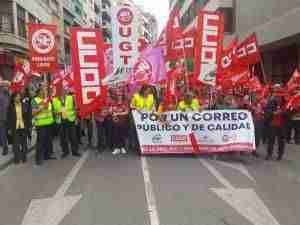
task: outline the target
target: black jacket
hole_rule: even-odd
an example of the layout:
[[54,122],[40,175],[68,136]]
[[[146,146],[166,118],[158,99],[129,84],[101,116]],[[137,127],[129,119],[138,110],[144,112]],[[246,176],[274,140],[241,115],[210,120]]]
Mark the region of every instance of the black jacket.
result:
[[[16,131],[16,125],[17,119],[16,110],[14,102],[11,102],[8,108],[7,123],[8,130],[9,130],[13,138]],[[25,130],[26,133],[29,134],[29,131],[31,127],[32,121],[32,114],[30,104],[27,103],[29,102],[23,101],[22,102],[22,112]]]

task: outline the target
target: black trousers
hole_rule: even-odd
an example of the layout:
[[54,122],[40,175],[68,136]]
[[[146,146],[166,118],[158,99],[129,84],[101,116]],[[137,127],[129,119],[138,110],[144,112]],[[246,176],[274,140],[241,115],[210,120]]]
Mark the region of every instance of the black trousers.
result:
[[60,144],[62,148],[63,154],[69,154],[70,152],[70,147],[73,154],[77,154],[78,152],[79,144],[77,135],[77,131],[76,126],[74,122],[63,121],[62,124],[60,124],[59,136],[60,140]]
[[7,132],[7,128],[6,127],[5,122],[0,122],[0,146],[4,147],[3,148],[3,152],[7,152],[8,148]]
[[287,142],[290,142],[292,137],[292,132],[294,129],[295,133],[294,138],[294,142],[298,144],[300,143],[300,120],[289,120],[287,126]]
[[103,120],[102,122],[96,121],[97,129],[97,147],[99,152],[103,152],[104,150],[107,146],[107,130],[105,126],[105,122]]
[[41,165],[44,159],[48,159],[50,158],[53,151],[53,147],[52,138],[53,138],[52,131],[53,126],[51,124],[50,126],[46,126],[36,127],[37,131],[37,136],[36,163]]
[[128,132],[128,128],[127,124],[122,122],[123,123],[117,123],[113,122],[113,149],[118,148],[125,148],[126,139]]
[[88,141],[89,144],[92,145],[93,131],[93,123],[91,119],[87,119],[89,120],[85,120],[87,129]]
[[27,133],[25,129],[17,129],[14,136],[13,143],[14,163],[15,161],[16,165],[18,163],[22,160],[24,162],[26,162],[28,149],[27,146]]
[[254,121],[255,129],[255,137],[256,147],[258,148],[263,140],[264,125],[264,121],[262,120],[256,120]]
[[107,117],[104,121],[104,125],[106,133],[106,147],[112,150],[113,148],[113,143],[115,140],[113,138],[113,122],[111,117]]
[[274,127],[272,126],[270,130],[270,135],[268,139],[268,147],[267,151],[269,156],[272,156],[273,154],[275,142],[277,139],[278,145],[278,155],[279,159],[280,157],[281,159],[284,154],[285,148],[285,131],[284,127]]

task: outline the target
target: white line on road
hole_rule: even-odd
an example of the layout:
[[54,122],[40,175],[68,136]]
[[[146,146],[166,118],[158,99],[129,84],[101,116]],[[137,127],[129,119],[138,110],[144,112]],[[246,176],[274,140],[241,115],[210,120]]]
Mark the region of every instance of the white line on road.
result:
[[199,159],[203,166],[209,170],[211,174],[215,176],[219,182],[225,186],[226,188],[230,189],[234,189],[234,188],[228,180],[217,170],[209,163],[205,160],[203,159]]
[[57,191],[55,195],[54,194],[54,198],[63,197],[71,185],[76,176],[82,167],[83,165],[86,161],[89,155],[89,151],[88,151],[84,153],[84,154],[76,164],[67,176],[64,182]]
[[231,168],[238,171],[249,179],[253,182],[256,183],[256,181],[253,176],[252,176],[248,170],[243,164],[239,163],[230,163],[222,161],[216,160],[215,162],[223,166]]
[[155,197],[154,193],[153,188],[150,177],[150,173],[147,161],[148,160],[144,157],[142,157],[141,160],[141,164],[143,173],[145,188],[146,197],[148,206],[148,210],[150,218],[150,221],[151,225],[160,225],[159,215],[158,214]]
[[254,225],[280,225],[276,219],[271,213],[267,207],[257,194],[254,189],[244,189],[234,188],[226,178],[205,159],[199,159],[203,166],[208,169],[213,176],[215,176],[218,181],[223,184],[227,188],[212,188],[211,190],[220,198],[226,202],[240,214]]
[[63,184],[59,187],[56,193],[53,197],[49,198],[41,199],[33,199],[30,204],[26,212],[21,225],[59,225],[62,221],[71,211],[80,200],[83,196],[81,194],[74,196],[65,196],[67,191],[73,182],[79,171],[83,165],[86,161],[89,155],[89,151],[87,151],[78,161],[72,169],[65,179]]

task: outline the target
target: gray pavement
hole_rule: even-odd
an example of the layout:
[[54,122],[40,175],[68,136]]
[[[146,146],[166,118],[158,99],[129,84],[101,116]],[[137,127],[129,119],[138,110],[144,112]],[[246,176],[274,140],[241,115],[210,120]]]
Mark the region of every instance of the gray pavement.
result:
[[[156,225],[293,225],[299,225],[300,217],[300,150],[299,146],[289,145],[286,157],[282,162],[271,161],[267,162],[262,159],[255,159],[250,156],[242,156],[242,162],[234,157],[228,156],[219,161],[191,156],[179,156],[147,157],[148,172],[142,165],[141,158],[131,154],[127,155],[113,156],[107,152],[98,157],[93,151],[85,152],[82,159],[72,157],[62,160],[48,161],[41,167],[33,167],[33,156],[27,164],[16,166],[12,165],[0,173],[0,225]],[[26,218],[30,220],[23,220],[32,200],[37,200],[34,205],[39,206]],[[230,192],[229,197],[233,199],[227,203],[226,195],[222,196],[226,192]],[[33,222],[39,217],[44,218],[37,222]],[[42,213],[38,211],[47,208]],[[51,200],[49,204],[45,199]],[[78,196],[76,201],[71,201]]]

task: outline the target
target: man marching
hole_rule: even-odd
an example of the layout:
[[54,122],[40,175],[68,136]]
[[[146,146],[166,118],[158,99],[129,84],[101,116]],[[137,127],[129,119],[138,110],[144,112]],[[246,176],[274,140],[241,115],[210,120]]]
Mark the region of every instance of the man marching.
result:
[[74,99],[72,95],[68,93],[64,94],[60,97],[56,97],[53,99],[53,103],[56,121],[60,128],[59,131],[60,142],[62,149],[63,152],[62,157],[63,158],[67,157],[70,153],[69,146],[71,146],[72,155],[78,157],[82,156],[78,153],[79,144],[77,139],[76,126],[76,115]]
[[38,92],[38,96],[32,100],[32,110],[34,125],[37,131],[37,139],[36,160],[36,164],[41,165],[43,160],[56,159],[50,155],[53,153],[52,139],[52,129],[54,122],[55,124],[53,113],[53,106],[50,100],[48,93],[48,86],[42,86]]

